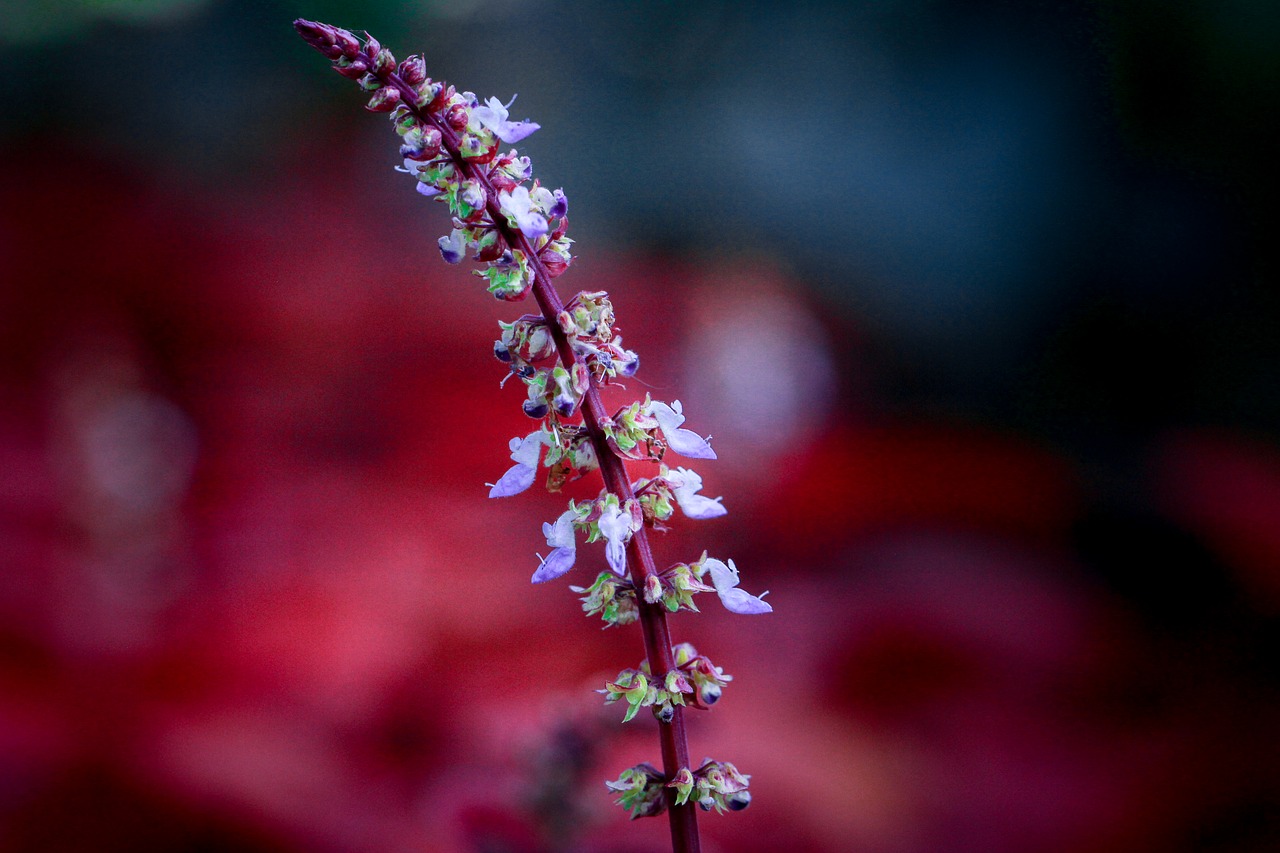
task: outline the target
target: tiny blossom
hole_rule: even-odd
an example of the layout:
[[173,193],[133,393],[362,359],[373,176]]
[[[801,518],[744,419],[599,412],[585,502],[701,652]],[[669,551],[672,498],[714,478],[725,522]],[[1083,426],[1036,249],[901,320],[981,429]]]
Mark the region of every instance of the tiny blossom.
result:
[[606,541],[606,558],[612,570],[620,576],[626,575],[626,558],[625,549],[633,531],[631,514],[613,503],[609,503],[605,507],[598,522],[601,535]]
[[510,458],[516,463],[492,487],[489,493],[489,498],[513,496],[527,490],[533,483],[542,447],[547,443],[544,433],[540,430],[522,438],[513,438],[509,444],[509,448],[512,452]]
[[697,519],[707,519],[727,515],[727,509],[720,503],[720,499],[711,499],[697,494],[702,488],[702,477],[691,470],[680,467],[667,474],[675,500],[687,517]]
[[751,615],[772,612],[772,606],[762,600],[767,592],[754,597],[743,590],[737,588],[739,581],[738,570],[731,559],[728,564],[716,559],[706,559],[705,564],[710,573],[713,585],[724,607],[732,612],[745,615]]
[[505,106],[495,97],[489,98],[484,106],[476,106],[472,111],[473,116],[505,143],[513,144],[522,140],[541,128],[539,124],[529,121],[509,121],[509,108],[516,98],[514,94],[512,98]]
[[708,459],[717,459],[716,454],[710,446],[709,441],[690,430],[679,428],[685,420],[680,400],[676,400],[670,405],[657,401],[651,401],[647,407],[647,413],[652,415],[659,423],[670,449],[687,458]]
[[541,212],[535,209],[528,188],[523,186],[517,186],[511,192],[503,191],[499,193],[499,202],[501,210],[518,229],[529,239],[536,239],[547,234],[549,230],[548,222]]
[[[453,229],[448,236],[439,238],[438,243],[443,258],[447,263],[454,264],[460,263],[465,255],[467,243],[466,233],[459,229]],[[419,183],[420,187],[425,185]]]
[[573,567],[576,557],[576,540],[573,523],[578,519],[578,512],[572,508],[560,515],[554,523],[543,523],[543,532],[548,546],[554,549],[541,563],[531,578],[533,583],[541,583],[562,576]]
[[610,792],[620,794],[616,802],[629,812],[632,820],[642,817],[657,816],[667,809],[667,803],[664,794],[664,777],[656,768],[646,762],[623,771],[617,780],[604,782]]

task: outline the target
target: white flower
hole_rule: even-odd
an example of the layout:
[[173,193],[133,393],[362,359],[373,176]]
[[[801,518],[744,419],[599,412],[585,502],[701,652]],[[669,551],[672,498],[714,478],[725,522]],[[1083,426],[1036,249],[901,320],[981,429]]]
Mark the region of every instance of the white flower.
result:
[[535,209],[527,187],[517,186],[511,192],[499,191],[499,202],[502,212],[513,221],[525,237],[532,240],[547,234],[550,228],[545,217]]
[[544,433],[540,430],[522,438],[513,438],[508,445],[512,452],[510,457],[516,464],[507,470],[497,483],[493,484],[489,494],[489,498],[513,496],[527,490],[533,483],[542,448],[546,442]]
[[727,565],[720,560],[709,558],[704,562],[710,572],[712,583],[723,605],[731,612],[746,615],[751,615],[772,612],[772,606],[762,600],[767,592],[754,596],[738,588],[739,576],[733,560],[729,560]]
[[693,431],[679,428],[686,419],[682,411],[682,403],[676,399],[671,405],[658,401],[651,401],[647,408],[649,414],[657,420],[671,450],[687,458],[708,459],[717,459],[716,454],[709,444],[709,440],[703,438]]
[[689,518],[700,519],[714,518],[727,514],[727,509],[719,502],[721,498],[711,499],[697,494],[702,488],[702,478],[692,470],[679,467],[667,473],[666,478],[671,485],[673,495],[684,514]]
[[626,576],[626,558],[625,549],[633,531],[631,513],[611,504],[605,507],[599,520],[598,525],[601,535],[606,541],[606,557],[611,569],[619,576]]
[[559,516],[554,523],[543,523],[543,530],[548,546],[554,549],[541,563],[531,578],[533,583],[541,583],[562,576],[573,567],[576,557],[576,541],[573,523],[577,518],[577,513],[573,510],[569,510]]
[[511,100],[505,106],[495,97],[489,98],[484,106],[475,106],[472,110],[472,115],[483,125],[488,128],[505,143],[513,144],[522,140],[541,128],[538,124],[528,121],[510,121],[508,109],[516,98],[514,94]]

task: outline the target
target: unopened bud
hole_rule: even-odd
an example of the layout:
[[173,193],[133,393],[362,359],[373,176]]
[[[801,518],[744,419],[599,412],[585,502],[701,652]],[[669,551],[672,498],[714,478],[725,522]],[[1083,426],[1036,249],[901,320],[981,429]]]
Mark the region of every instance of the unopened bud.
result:
[[663,591],[661,582],[657,575],[650,574],[646,577],[644,585],[644,598],[647,603],[654,604],[658,603],[662,598]]
[[469,111],[463,104],[455,104],[447,110],[445,117],[447,123],[454,131],[463,131],[467,126],[470,119]]
[[536,419],[544,418],[548,413],[549,409],[546,403],[542,401],[526,400],[522,405],[523,410],[527,416]]
[[749,805],[751,801],[751,792],[743,790],[735,793],[725,799],[725,803],[728,808],[733,811],[740,811],[746,809]]
[[373,112],[390,112],[400,102],[400,94],[398,90],[388,85],[377,90],[366,106],[366,109]]
[[660,706],[655,706],[655,715],[660,722],[667,724],[671,722],[674,717],[675,711],[674,706],[670,704],[664,704]]
[[365,33],[366,41],[363,50],[364,54],[371,60],[375,59],[381,50],[380,42],[366,31]]
[[722,692],[720,688],[713,684],[704,684],[699,693],[700,702],[705,705],[714,705],[722,697]]
[[388,49],[382,48],[376,55],[372,64],[375,72],[380,76],[385,76],[395,71],[396,67],[396,61],[392,53]]
[[513,360],[511,353],[501,340],[494,341],[494,354],[497,359],[505,363],[509,363]]
[[402,79],[410,85],[416,85],[423,82],[426,78],[425,63],[422,57],[418,55],[413,55],[401,62],[399,68],[399,74]]
[[357,80],[363,76],[368,70],[368,66],[363,58],[358,57],[354,60],[347,60],[344,56],[333,66],[335,71],[349,79]]

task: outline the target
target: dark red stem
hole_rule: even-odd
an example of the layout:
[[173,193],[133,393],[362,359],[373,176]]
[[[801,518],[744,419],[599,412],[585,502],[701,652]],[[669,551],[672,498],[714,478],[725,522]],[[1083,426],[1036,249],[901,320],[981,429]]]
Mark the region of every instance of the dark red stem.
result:
[[[391,73],[379,78],[400,92],[402,100],[420,121],[428,122],[442,133],[444,146],[469,179],[477,181],[486,193],[486,209],[497,230],[509,247],[524,252],[534,270],[533,294],[546,320],[562,364],[567,368],[579,359],[557,319],[564,306],[541,259],[523,233],[510,227],[500,208],[497,192],[488,177],[487,170],[469,162],[460,155],[458,135],[442,120],[415,107],[416,91],[396,74]],[[643,526],[632,537],[628,546],[630,573],[636,589],[645,649],[651,672],[659,681],[676,668],[665,610],[660,604],[647,604],[640,593],[645,587],[646,578],[657,573],[646,530]],[[583,421],[593,442],[606,488],[624,504],[636,497],[622,460],[609,447],[601,424],[607,418],[596,383],[592,378],[582,401]],[[690,767],[683,707],[675,706],[671,723],[659,723],[664,775],[671,780],[681,767]],[[674,853],[697,853],[700,849],[694,802],[678,806],[674,802],[674,789],[667,788],[667,796]]]

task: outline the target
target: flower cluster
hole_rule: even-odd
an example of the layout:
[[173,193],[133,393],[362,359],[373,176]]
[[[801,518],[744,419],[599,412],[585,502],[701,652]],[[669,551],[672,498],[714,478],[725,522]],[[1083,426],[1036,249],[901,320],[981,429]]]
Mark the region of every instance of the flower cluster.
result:
[[721,698],[723,688],[732,678],[703,655],[699,655],[691,644],[682,643],[672,649],[676,668],[671,670],[661,680],[653,677],[648,661],[642,662],[638,668],[623,670],[616,679],[597,692],[603,694],[608,704],[625,698],[629,706],[622,722],[629,722],[641,707],[652,707],[654,715],[662,722],[670,722],[676,706],[690,706],[707,709]]
[[[680,708],[710,708],[731,678],[688,644],[667,645],[666,615],[697,610],[692,596],[713,591],[729,612],[758,615],[773,610],[762,598],[740,589],[737,565],[703,555],[660,572],[654,567],[648,533],[665,531],[678,506],[687,519],[713,519],[727,514],[721,499],[702,496],[703,479],[694,470],[666,465],[667,453],[698,460],[716,460],[709,438],[684,427],[686,415],[681,401],[637,400],[608,416],[601,405],[598,388],[634,376],[640,361],[635,352],[623,347],[611,301],[604,291],[579,292],[563,304],[552,283],[571,263],[566,194],[534,180],[531,160],[512,147],[540,128],[535,122],[511,120],[511,101],[485,99],[428,77],[420,55],[399,62],[374,39],[324,24],[299,20],[294,25],[306,41],[331,60],[335,69],[370,94],[367,109],[388,114],[400,139],[398,169],[413,177],[417,193],[447,205],[452,228],[437,241],[444,261],[455,265],[470,257],[491,294],[503,300],[521,300],[532,292],[541,310],[500,324],[493,355],[525,385],[524,414],[539,422],[536,430],[509,440],[510,466],[489,489],[490,498],[512,497],[532,487],[542,466],[550,492],[598,469],[606,485],[595,499],[569,502],[568,509],[541,529],[551,552],[536,567],[531,580],[539,584],[567,574],[578,563],[577,540],[604,543],[604,567],[589,588],[573,586],[587,615],[599,615],[607,626],[644,622],[647,660],[605,685],[606,701],[627,700],[627,721],[642,707],[651,707],[660,722],[665,755],[687,755]],[[738,810],[748,804],[747,781],[731,764],[707,761],[695,772],[686,767],[638,765],[607,785],[634,817],[658,814],[671,807],[674,835],[688,838],[695,830],[691,810],[682,808],[691,798],[705,809]],[[657,472],[632,482],[623,461],[655,463]]]
[[744,809],[750,804],[751,795],[748,789],[750,777],[740,773],[734,765],[728,762],[718,762],[708,758],[697,770],[681,769],[666,786],[677,790],[676,803],[680,805],[692,799],[705,811],[715,810],[721,813],[726,810],[737,811]]

